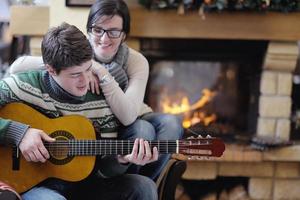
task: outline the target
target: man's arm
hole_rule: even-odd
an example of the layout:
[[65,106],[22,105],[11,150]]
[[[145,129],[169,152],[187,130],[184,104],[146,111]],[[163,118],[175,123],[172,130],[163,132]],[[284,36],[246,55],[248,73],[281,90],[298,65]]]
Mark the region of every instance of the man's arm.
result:
[[[27,161],[39,162],[45,162],[49,158],[49,154],[43,144],[43,140],[48,141],[53,143],[54,139],[49,137],[47,134],[42,131],[37,129],[31,128],[27,125],[16,121],[0,118],[0,143],[7,145],[14,145],[19,147],[21,152]],[[7,85],[4,80],[0,80],[0,109],[7,104],[18,101],[20,101]]]

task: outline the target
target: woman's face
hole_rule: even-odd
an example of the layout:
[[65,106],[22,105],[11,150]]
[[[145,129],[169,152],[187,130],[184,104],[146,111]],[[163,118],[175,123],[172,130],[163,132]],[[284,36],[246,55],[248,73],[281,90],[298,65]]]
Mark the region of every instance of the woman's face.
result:
[[94,51],[95,55],[97,59],[103,62],[110,62],[113,58],[117,52],[121,43],[122,43],[126,36],[126,34],[122,31],[123,27],[123,20],[120,16],[116,15],[113,16],[113,17],[105,15],[98,19],[93,25],[92,31],[89,34],[89,39]]

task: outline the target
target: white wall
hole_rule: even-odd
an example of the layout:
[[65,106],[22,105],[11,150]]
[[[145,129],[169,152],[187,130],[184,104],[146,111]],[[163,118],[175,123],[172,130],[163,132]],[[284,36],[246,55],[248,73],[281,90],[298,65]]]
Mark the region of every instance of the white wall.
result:
[[[50,27],[56,26],[60,24],[64,21],[68,23],[76,26],[82,31],[86,34],[86,28],[85,28],[88,15],[89,11],[89,7],[66,7],[65,4],[65,0],[49,0],[50,12]],[[125,1],[129,7],[137,4],[137,0],[125,0]]]
[[77,26],[80,30],[86,33],[86,28],[85,28],[88,15],[89,11],[88,7],[77,8],[71,7],[66,7],[65,4],[65,0],[50,0],[50,5],[49,3],[50,9],[50,27],[56,26],[60,24],[65,21],[66,22],[73,25]]

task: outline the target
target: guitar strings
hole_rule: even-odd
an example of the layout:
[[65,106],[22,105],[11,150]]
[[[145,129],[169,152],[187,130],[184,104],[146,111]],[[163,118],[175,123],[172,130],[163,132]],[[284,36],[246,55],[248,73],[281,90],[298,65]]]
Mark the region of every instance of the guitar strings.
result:
[[[106,155],[127,154],[131,153],[135,141],[125,140],[93,140],[65,140],[63,141],[58,141],[51,143],[45,143],[46,148],[52,153],[53,153],[57,156],[76,155],[99,155],[103,154]],[[158,141],[148,141],[151,148],[155,146],[158,148],[159,153],[176,153],[177,148],[180,148],[181,152],[184,152],[191,149],[184,146],[187,145],[191,145],[191,141],[179,141],[178,144],[176,140],[169,140],[167,141],[162,140]],[[207,141],[203,143],[199,142],[195,145],[207,145],[210,143]],[[186,153],[191,153],[190,151]]]

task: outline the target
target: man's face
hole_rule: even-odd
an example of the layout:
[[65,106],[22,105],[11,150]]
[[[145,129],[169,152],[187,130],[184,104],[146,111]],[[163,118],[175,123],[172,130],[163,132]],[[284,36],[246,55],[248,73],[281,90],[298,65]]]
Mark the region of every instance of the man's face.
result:
[[54,69],[50,66],[48,66],[48,70],[49,72],[57,83],[66,91],[71,94],[78,97],[83,96],[87,93],[90,79],[89,78],[92,74],[91,69],[92,63],[93,62],[89,61],[77,66],[69,67],[65,69],[61,70],[59,74],[56,73]]
[[[124,39],[125,39],[126,35],[122,30],[123,26],[123,20],[120,16],[116,15],[112,16],[114,17],[108,16],[103,16],[97,20],[95,24],[93,24],[94,29],[92,31],[89,35],[90,42],[93,48],[95,54],[97,58],[98,59],[103,62],[109,62],[114,57],[117,52],[120,45]],[[103,33],[103,35],[97,34],[101,29],[107,31],[115,31],[120,33],[119,37],[110,37],[109,33],[107,32]]]

